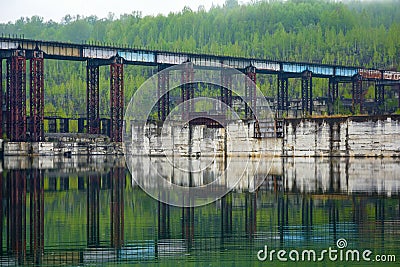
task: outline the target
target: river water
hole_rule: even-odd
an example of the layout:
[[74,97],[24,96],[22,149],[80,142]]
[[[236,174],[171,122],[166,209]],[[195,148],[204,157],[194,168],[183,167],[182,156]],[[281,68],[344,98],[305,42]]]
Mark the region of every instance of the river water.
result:
[[[391,158],[283,158],[256,160],[246,160],[251,171],[243,171],[242,158],[232,159],[225,177],[229,179],[220,183],[226,186],[232,182],[233,189],[223,197],[204,206],[191,208],[169,206],[152,198],[137,185],[136,179],[142,179],[150,185],[155,178],[154,169],[162,170],[163,176],[179,184],[186,184],[188,178],[196,186],[209,183],[228,163],[220,159],[185,159],[182,165],[199,166],[206,162],[201,174],[190,175],[171,167],[165,157],[132,161],[131,172],[125,167],[125,158],[107,157],[35,157],[31,158],[5,157],[2,163],[0,179],[0,243],[1,248],[0,266],[32,265],[41,266],[129,266],[134,265],[183,266],[396,266],[400,260],[400,160]],[[240,173],[241,180],[231,179]],[[261,184],[256,190],[254,184]]]

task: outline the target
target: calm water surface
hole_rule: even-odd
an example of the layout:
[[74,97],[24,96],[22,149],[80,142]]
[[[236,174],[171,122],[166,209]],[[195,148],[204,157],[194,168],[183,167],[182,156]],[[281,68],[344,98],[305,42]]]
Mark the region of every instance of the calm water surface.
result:
[[[124,159],[111,157],[33,158],[8,157],[3,160],[0,177],[0,226],[1,266],[33,265],[40,266],[128,266],[135,265],[188,266],[366,266],[396,266],[400,261],[400,159],[379,159],[303,158],[275,159],[270,172],[261,165],[255,177],[244,176],[236,188],[220,200],[199,208],[178,208],[161,203],[150,197],[136,185],[125,166]],[[157,166],[181,184],[185,183],[185,175],[178,176],[162,157],[139,163],[133,171],[135,176],[141,176],[151,182],[153,175],[149,166]],[[193,178],[195,182],[211,180],[221,164],[216,158],[204,174]],[[263,181],[261,187],[253,193],[248,191],[255,179]],[[265,261],[260,261],[256,255],[263,256],[266,245],[268,255]],[[280,261],[276,252],[271,255],[271,250],[282,250],[280,256],[288,262]],[[243,168],[238,164],[232,164],[230,175],[234,175],[236,168]],[[203,159],[194,159],[192,164],[200,166]],[[361,254],[368,250],[372,251],[367,256],[365,261]],[[356,258],[355,249],[359,254],[359,262]]]

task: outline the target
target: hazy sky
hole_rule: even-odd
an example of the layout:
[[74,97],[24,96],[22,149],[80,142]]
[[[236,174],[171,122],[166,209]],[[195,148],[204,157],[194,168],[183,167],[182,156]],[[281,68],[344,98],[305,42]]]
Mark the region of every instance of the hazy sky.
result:
[[[189,6],[193,10],[197,10],[201,4],[208,10],[212,4],[217,5],[222,5],[226,0],[137,0],[64,0],[60,1],[54,0],[1,0],[0,17],[0,23],[13,22],[21,17],[29,17],[36,15],[43,17],[45,21],[52,20],[59,23],[66,14],[75,15],[95,15],[100,18],[106,18],[109,12],[115,13],[117,19],[123,13],[131,14],[134,11],[142,11],[143,15],[156,15],[160,13],[167,15],[170,11],[174,12],[181,11],[185,6]],[[238,2],[249,2],[249,0],[243,0]]]

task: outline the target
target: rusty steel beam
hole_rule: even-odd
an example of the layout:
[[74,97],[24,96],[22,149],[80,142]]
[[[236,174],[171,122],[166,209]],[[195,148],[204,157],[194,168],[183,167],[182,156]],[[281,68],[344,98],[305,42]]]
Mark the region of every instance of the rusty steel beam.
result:
[[232,75],[229,71],[229,69],[222,69],[221,72],[221,81],[220,94],[222,102],[226,104],[227,106],[232,107]]
[[256,69],[254,66],[250,66],[245,69],[245,74],[247,75],[248,79],[246,79],[245,96],[245,118],[248,119],[252,119],[254,115],[255,114],[253,114],[256,108],[256,78]]
[[100,134],[100,128],[99,105],[99,66],[94,64],[90,61],[88,61],[87,70],[87,132],[90,134]]
[[124,168],[115,167],[110,172],[112,186],[111,195],[111,246],[114,248],[120,248],[123,246],[124,242],[124,193],[123,195],[125,184],[125,172]]
[[384,111],[384,95],[385,88],[384,84],[378,83],[380,82],[375,82],[375,97],[376,111],[379,115],[380,114]]
[[27,128],[26,123],[26,60],[24,51],[15,51],[13,56],[7,59],[7,85],[6,99],[7,135],[10,141],[26,141],[26,132]]
[[2,67],[3,61],[0,57],[0,139],[4,138],[3,137],[3,97],[3,76]]
[[166,118],[169,113],[169,91],[168,93],[169,87],[169,73],[168,71],[164,71],[162,70],[166,67],[163,65],[158,65],[158,89],[157,94],[158,100],[157,104],[158,116],[158,120],[163,121],[165,121]]
[[30,135],[31,141],[38,142],[44,140],[44,63],[43,52],[38,51],[34,51],[33,56],[30,60]]
[[189,119],[189,115],[193,110],[192,102],[188,100],[194,98],[194,91],[193,80],[194,76],[193,65],[192,63],[186,63],[184,69],[181,74],[181,97],[183,105],[182,115],[182,119],[184,120],[188,120]]
[[278,111],[286,111],[289,109],[288,92],[288,78],[281,74],[279,74],[278,77],[278,82],[277,107]]
[[353,114],[357,112],[357,108],[359,108],[358,112],[362,113],[363,107],[363,94],[362,81],[362,77],[359,75],[355,75],[357,76],[353,77],[352,84],[352,112]]
[[304,71],[302,74],[301,93],[302,105],[302,109],[304,115],[304,113],[312,116],[313,106],[312,83],[312,73],[309,71]]
[[110,75],[111,73],[110,82],[110,119],[110,135],[111,141],[116,142],[122,142],[123,121],[124,101],[124,88],[123,65],[123,59],[118,57],[110,66]]

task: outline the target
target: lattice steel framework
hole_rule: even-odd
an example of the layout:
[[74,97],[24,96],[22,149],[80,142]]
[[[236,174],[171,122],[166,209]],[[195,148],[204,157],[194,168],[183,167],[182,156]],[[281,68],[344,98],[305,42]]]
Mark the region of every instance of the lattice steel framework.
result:
[[[334,108],[335,109],[333,105],[338,98],[339,96],[339,81],[334,77],[330,78],[329,77],[328,92],[328,108],[329,114],[335,113],[334,112]],[[335,112],[339,112],[338,110]]]
[[363,108],[363,94],[362,81],[362,77],[359,75],[357,75],[353,77],[352,84],[352,112],[355,113],[357,112],[357,108],[359,108],[359,112],[362,112]]
[[194,98],[194,86],[193,81],[194,75],[193,64],[189,62],[190,63],[186,63],[181,75],[181,99],[183,104],[182,115],[182,119],[184,120],[188,120],[190,116],[190,113],[193,111],[194,107],[192,106],[192,102],[187,100]]
[[6,101],[7,131],[7,135],[10,141],[26,141],[26,132],[27,128],[26,123],[26,60],[24,51],[15,51],[13,56],[7,59],[7,84]]
[[100,134],[100,128],[99,105],[99,66],[88,60],[87,71],[87,132],[90,134]]
[[167,71],[163,71],[164,68],[165,70],[165,65],[159,65],[158,68],[159,73],[158,74],[158,89],[157,94],[158,100],[157,104],[158,116],[158,120],[163,121],[165,121],[166,118],[169,113],[169,91],[168,93],[169,85],[169,72]]
[[3,76],[2,67],[3,61],[0,57],[0,138],[3,138]]
[[124,103],[124,88],[123,65],[123,59],[118,57],[110,66],[110,71],[111,75],[110,80],[110,107],[111,105],[110,114],[110,137],[113,142],[122,142],[123,121]]
[[221,72],[221,81],[220,94],[222,102],[226,104],[227,106],[232,107],[232,74],[231,74],[229,69],[222,69]]
[[376,112],[379,113],[380,113],[384,111],[384,107],[385,89],[384,84],[383,84],[378,81],[375,84],[375,94]]
[[284,76],[283,74],[279,74],[278,77],[278,85],[277,104],[277,109],[280,111],[287,111],[289,107],[288,94],[288,77]]
[[256,69],[254,66],[253,66],[246,67],[245,72],[246,76],[247,74],[248,79],[246,79],[245,92],[245,118],[248,119],[253,119],[253,111],[255,111],[256,107]]
[[111,197],[111,246],[114,248],[121,248],[124,243],[124,196],[123,194],[125,185],[125,169],[117,167],[112,169],[110,173],[112,186]]
[[44,63],[43,52],[38,51],[34,51],[33,56],[30,60],[30,126],[30,136],[31,140],[36,142],[44,140]]
[[312,82],[312,73],[309,71],[305,71],[302,73],[301,92],[302,112],[307,114],[312,115],[313,107],[313,103]]

